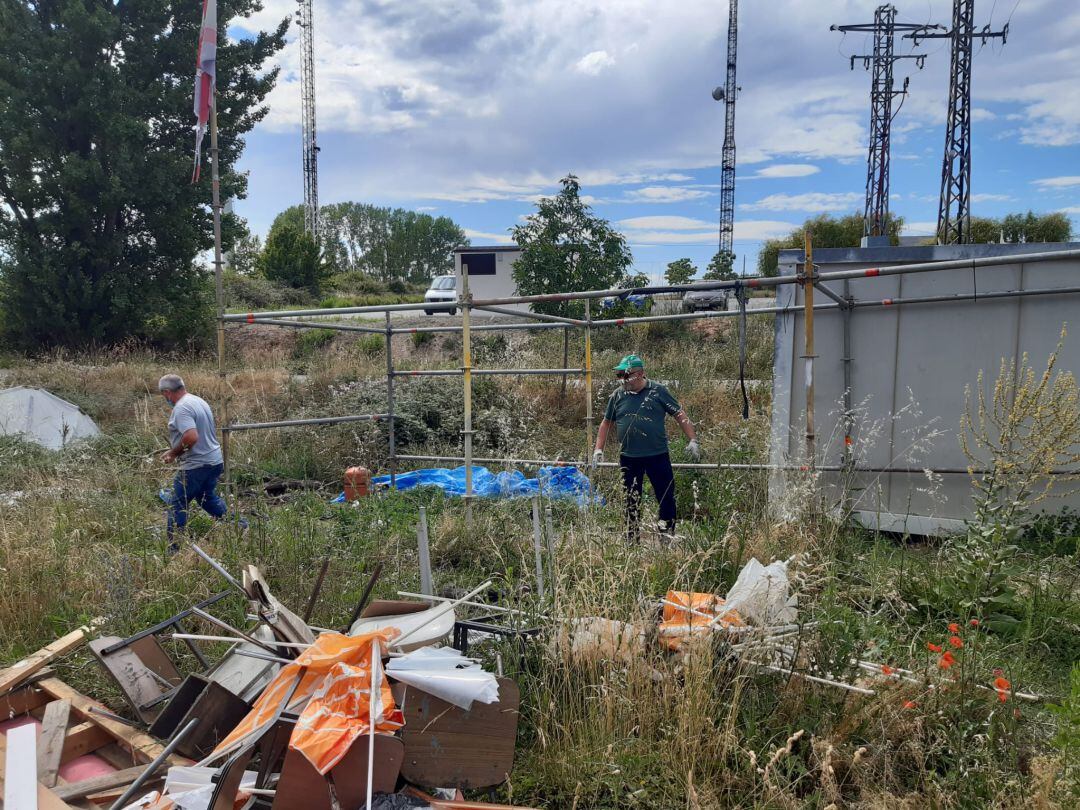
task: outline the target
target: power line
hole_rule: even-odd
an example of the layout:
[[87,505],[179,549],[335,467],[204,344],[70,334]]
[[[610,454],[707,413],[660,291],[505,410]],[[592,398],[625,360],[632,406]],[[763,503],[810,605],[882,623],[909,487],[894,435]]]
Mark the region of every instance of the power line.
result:
[[974,26],[974,12],[975,0],[953,0],[952,28],[947,31],[933,30],[929,27],[906,34],[916,45],[921,39],[949,38],[951,47],[950,83],[937,229],[938,242],[942,244],[965,243],[970,241],[971,129],[971,85],[973,56],[972,51],[973,40],[978,36],[984,46],[991,39],[1000,38],[1004,45],[1008,32],[1008,23],[999,31],[991,31],[989,23],[976,33]]
[[865,192],[864,219],[864,237],[886,237],[889,208],[891,126],[895,115],[892,109],[893,97],[906,95],[909,81],[906,77],[900,90],[894,88],[893,66],[898,60],[914,59],[917,67],[922,70],[927,56],[923,54],[895,54],[895,35],[899,32],[911,32],[940,27],[896,22],[897,10],[893,5],[885,4],[876,8],[873,23],[831,26],[830,30],[844,32],[865,32],[873,38],[873,50],[871,54],[853,55],[849,57],[852,71],[857,61],[862,61],[864,68],[871,72],[870,111],[870,131]]

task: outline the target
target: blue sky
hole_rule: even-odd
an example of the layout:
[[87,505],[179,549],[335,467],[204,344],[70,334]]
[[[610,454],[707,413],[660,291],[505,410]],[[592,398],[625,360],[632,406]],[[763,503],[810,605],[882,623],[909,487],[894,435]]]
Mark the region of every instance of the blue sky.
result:
[[[507,233],[568,171],[577,174],[596,212],[616,224],[629,238],[637,269],[655,276],[673,259],[688,256],[702,269],[716,249],[723,105],[711,100],[711,89],[723,81],[728,3],[695,0],[315,0],[317,108],[321,203],[355,200],[452,216],[476,244],[507,242]],[[871,22],[877,0],[743,0],[740,7],[735,250],[751,273],[761,240],[786,233],[810,215],[862,211],[869,108],[869,75],[860,65],[850,71],[847,57],[870,48],[865,36],[829,32],[829,24]],[[1080,3],[1068,0],[979,0],[975,27],[1011,25],[1007,43],[976,44],[973,90],[973,213],[994,217],[1012,211],[1067,211],[1080,231]],[[891,183],[893,212],[905,217],[908,233],[932,234],[937,211],[949,63],[947,43],[936,39],[918,49],[929,56],[921,72],[910,60],[897,66],[897,83],[910,74],[910,93],[894,122]],[[294,27],[279,60],[283,70],[266,119],[248,137],[241,168],[249,173],[249,196],[234,207],[262,235],[278,211],[301,200],[299,45]],[[899,21],[949,23],[950,0],[897,2]],[[267,28],[295,10],[295,0],[265,0],[265,9],[243,25]]]

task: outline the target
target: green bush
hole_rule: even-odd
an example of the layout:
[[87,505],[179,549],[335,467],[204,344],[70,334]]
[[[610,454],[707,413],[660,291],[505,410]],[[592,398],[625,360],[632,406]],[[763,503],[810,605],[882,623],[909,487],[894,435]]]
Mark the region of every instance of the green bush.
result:
[[294,353],[295,359],[304,359],[312,356],[332,342],[336,334],[335,330],[321,329],[302,330],[296,342]]
[[223,283],[227,307],[249,311],[264,309],[275,309],[311,304],[310,296],[306,291],[282,285],[261,276],[246,276],[227,271],[223,277]]

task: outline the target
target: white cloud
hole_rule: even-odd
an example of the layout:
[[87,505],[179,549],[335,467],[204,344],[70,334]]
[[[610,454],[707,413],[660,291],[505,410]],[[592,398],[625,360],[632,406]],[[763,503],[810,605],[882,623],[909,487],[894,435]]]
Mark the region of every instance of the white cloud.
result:
[[820,167],[809,164],[775,164],[773,165],[759,169],[755,174],[743,179],[770,178],[791,178],[804,177],[816,174],[820,172]]
[[1032,184],[1043,190],[1063,188],[1068,188],[1080,185],[1080,176],[1056,176],[1058,177],[1043,178],[1032,181]]
[[703,198],[709,196],[709,192],[694,188],[675,186],[651,186],[626,192],[625,199],[634,202],[673,203]]
[[1072,216],[1080,216],[1080,206],[1071,206],[1058,209],[1059,212]]
[[438,210],[436,206],[416,206],[415,210],[419,212],[429,212]]
[[801,194],[791,194],[781,193],[769,195],[753,203],[739,205],[742,210],[791,211],[819,212],[852,210],[864,197],[861,193],[849,192],[826,193],[821,192],[810,192]]
[[620,220],[618,224],[624,228],[633,229],[659,229],[676,231],[697,229],[710,227],[714,224],[704,220],[682,216],[674,216],[658,215],[636,217]]
[[757,241],[784,237],[791,233],[798,226],[791,222],[772,220],[742,220],[736,219],[734,226],[734,240],[739,241]]
[[595,76],[601,73],[602,71],[615,65],[615,59],[603,50],[589,52],[575,63],[575,71],[586,75]]
[[683,231],[642,230],[627,230],[624,234],[632,245],[640,246],[648,244],[691,245],[712,244],[718,240],[718,230],[698,231],[689,232]]
[[1011,195],[990,193],[985,193],[981,194],[971,194],[971,201],[975,203],[998,201],[1011,201],[1014,199]]

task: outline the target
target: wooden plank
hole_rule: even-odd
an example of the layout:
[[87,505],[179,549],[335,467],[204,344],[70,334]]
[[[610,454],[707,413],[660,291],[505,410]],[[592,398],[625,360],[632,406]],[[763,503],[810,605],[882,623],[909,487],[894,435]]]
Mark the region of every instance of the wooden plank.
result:
[[[131,751],[141,760],[148,763],[162,752],[163,746],[147,734],[132,727],[90,711],[91,707],[105,709],[103,705],[80,693],[59,679],[52,678],[41,681],[37,686],[57,699],[66,699],[70,701],[73,712],[81,719],[94,724],[105,730],[121,745]],[[187,758],[173,754],[168,760],[170,765],[186,765],[192,763]]]
[[[71,806],[63,801],[50,789],[37,782],[37,810],[71,810]],[[0,734],[0,797],[4,793],[6,749],[6,738]]]
[[65,764],[83,755],[94,752],[103,747],[115,742],[113,737],[105,730],[94,723],[83,722],[69,728],[64,739],[61,756],[61,764]]
[[7,746],[5,762],[4,807],[16,810],[37,810],[36,750],[37,734],[36,725],[30,724],[11,729],[7,733]]
[[[306,810],[330,810],[334,807],[327,776],[322,776],[300,751],[288,748],[273,802],[273,810],[293,810],[300,807]],[[364,735],[354,741],[340,762],[331,769],[328,775],[333,781],[336,795],[340,807],[356,808],[364,806],[366,800],[367,778],[368,736]],[[399,739],[385,734],[375,734],[373,788],[375,792],[391,793],[395,788],[401,768],[404,749]]]
[[499,701],[491,704],[473,703],[470,710],[466,711],[413,687],[405,687],[400,703],[406,723],[400,735],[406,749],[401,775],[409,782],[429,787],[481,788],[504,783],[512,769],[521,693],[513,679],[499,678]]
[[146,770],[146,766],[141,765],[133,768],[126,769],[90,779],[64,785],[57,787],[54,791],[59,798],[64,801],[78,800],[94,794],[129,785]]
[[175,664],[164,649],[156,636],[147,636],[130,644],[129,647],[148,668],[175,686],[182,682],[183,678]]
[[45,692],[35,688],[26,686],[9,693],[0,698],[0,719],[6,720],[31,711],[47,704],[52,698]]
[[98,618],[88,626],[83,626],[60,638],[23,660],[0,672],[0,695],[6,694],[36,672],[58,657],[65,655],[83,644],[92,626],[96,626],[104,620]]
[[37,758],[37,769],[38,781],[48,787],[55,786],[62,758],[64,744],[71,708],[70,702],[66,700],[57,700],[49,703],[46,707],[41,729]]
[[122,648],[108,655],[102,655],[101,650],[123,640],[116,636],[103,636],[88,643],[89,649],[119,688],[121,692],[138,717],[145,723],[150,724],[161,711],[161,703],[149,709],[142,708],[166,692],[167,688],[156,679],[151,671],[130,646]]

